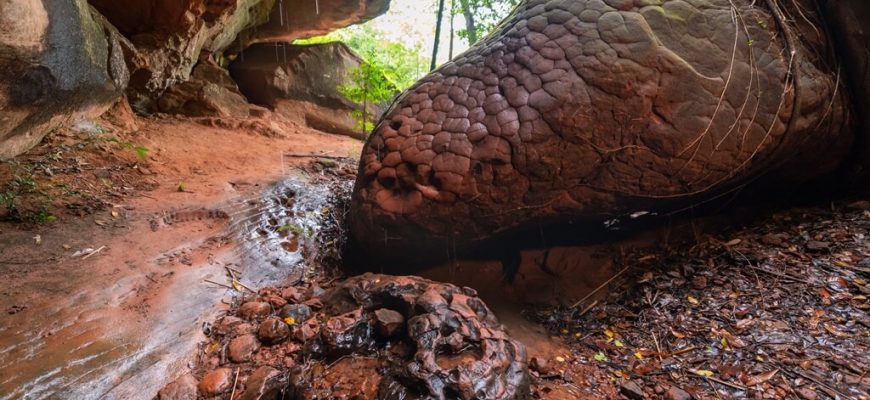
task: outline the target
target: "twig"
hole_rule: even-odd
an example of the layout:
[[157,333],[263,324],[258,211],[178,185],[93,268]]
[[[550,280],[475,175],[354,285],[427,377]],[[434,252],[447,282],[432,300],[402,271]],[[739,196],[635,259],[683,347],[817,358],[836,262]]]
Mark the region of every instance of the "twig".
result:
[[699,373],[695,370],[688,370],[693,374],[689,375],[695,377],[707,380],[741,391],[747,391],[749,390],[745,387],[727,382],[716,378],[703,375]]
[[229,398],[232,400],[236,391],[238,378],[239,376],[240,368],[237,368],[236,370],[235,377],[232,389],[231,394]]
[[578,315],[578,317],[581,317],[587,313],[598,304],[598,300],[595,300],[589,305],[581,311]]
[[283,155],[286,157],[295,158],[319,158],[335,160],[343,160],[348,159],[351,157],[343,156],[326,155],[310,154],[302,154],[288,153]]
[[217,282],[205,279],[204,282],[210,283],[213,284],[227,288],[234,290],[236,290],[234,287]]
[[625,273],[631,266],[627,266],[612,277],[598,287],[594,290],[575,303],[571,308],[575,308],[606,287],[616,279]]
[[106,248],[106,246],[103,246],[93,251],[86,255],[81,258],[83,260],[88,258],[91,256],[100,252]]
[[809,380],[832,391],[841,397],[847,399],[854,399],[854,396],[850,396],[845,394],[825,383],[817,379],[796,370],[791,370],[783,368],[781,369],[788,373],[794,374]]
[[785,279],[807,284],[809,285],[810,283],[809,281],[796,277],[786,274],[768,270],[763,268],[757,267],[750,264],[749,267],[754,270],[765,273]]

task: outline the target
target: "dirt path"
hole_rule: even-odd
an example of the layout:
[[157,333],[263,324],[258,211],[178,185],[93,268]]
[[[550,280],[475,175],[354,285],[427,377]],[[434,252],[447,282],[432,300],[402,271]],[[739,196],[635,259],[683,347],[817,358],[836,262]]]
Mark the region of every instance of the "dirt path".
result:
[[[141,128],[128,139],[150,150],[140,179],[150,181],[154,190],[126,198],[106,209],[80,218],[60,213],[58,221],[30,228],[8,223],[0,224],[0,271],[5,279],[0,299],[0,398],[150,398],[177,369],[185,366],[196,344],[202,339],[201,325],[212,317],[228,290],[203,280],[224,281],[224,265],[249,266],[239,262],[246,252],[237,246],[231,234],[242,231],[233,223],[257,213],[262,194],[277,181],[290,178],[305,181],[310,175],[296,168],[310,159],[291,155],[328,154],[342,156],[353,154],[359,142],[300,128],[287,130],[285,137],[268,137],[252,132],[213,128],[189,121],[168,120],[138,120]],[[274,284],[289,275],[280,270],[285,264],[243,271],[246,285]]]

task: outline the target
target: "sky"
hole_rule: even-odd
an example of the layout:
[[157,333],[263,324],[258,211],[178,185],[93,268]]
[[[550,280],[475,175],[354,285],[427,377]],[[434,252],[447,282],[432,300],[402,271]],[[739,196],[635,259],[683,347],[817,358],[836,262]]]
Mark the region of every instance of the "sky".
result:
[[[370,21],[366,24],[384,33],[386,39],[395,42],[403,43],[410,48],[418,48],[428,60],[431,56],[435,33],[437,0],[392,0],[389,12]],[[450,0],[445,0],[445,7],[444,24],[442,28],[441,43],[439,47],[439,65],[447,61],[449,45],[449,14]],[[458,55],[469,48],[468,43],[457,36],[454,40],[454,55]],[[464,28],[465,21],[460,14],[454,21],[454,27],[457,31]]]

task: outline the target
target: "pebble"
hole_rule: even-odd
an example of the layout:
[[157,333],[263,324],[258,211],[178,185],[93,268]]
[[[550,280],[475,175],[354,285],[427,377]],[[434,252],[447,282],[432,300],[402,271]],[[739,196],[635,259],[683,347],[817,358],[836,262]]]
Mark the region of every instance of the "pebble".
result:
[[812,240],[808,241],[806,245],[807,249],[815,251],[825,250],[829,248],[831,243]]
[[301,292],[297,288],[293,287],[289,287],[282,290],[281,295],[282,298],[291,303],[298,303],[303,300],[303,296]]
[[404,328],[405,319],[403,315],[396,311],[387,309],[379,309],[374,312],[375,320],[375,325],[380,335],[387,338],[392,337],[399,333]]
[[692,287],[697,290],[702,290],[706,288],[707,286],[707,280],[705,276],[698,275],[692,278]]
[[293,335],[294,339],[300,342],[304,343],[311,339],[317,335],[317,331],[311,324],[305,323],[294,326]]
[[288,301],[283,298],[283,297],[275,295],[271,295],[268,297],[268,301],[272,308],[273,309],[279,309],[283,307],[288,304]]
[[312,315],[311,309],[308,305],[302,304],[292,304],[284,306],[280,311],[278,315],[282,318],[286,318],[289,317],[293,318],[295,324],[299,324],[304,322],[310,319]]
[[532,357],[530,364],[530,368],[534,371],[538,372],[540,374],[545,375],[551,372],[548,361],[544,358],[540,357]]
[[620,393],[621,393],[628,398],[634,400],[640,400],[644,399],[643,389],[636,383],[630,380],[627,380],[621,384],[620,389]]
[[694,399],[692,395],[680,388],[675,386],[671,386],[668,390],[666,394],[666,399],[671,400],[689,400]]
[[213,327],[214,332],[220,335],[226,335],[230,334],[235,326],[244,322],[242,319],[234,316],[223,316]]
[[282,390],[287,384],[286,379],[280,371],[271,367],[263,366],[253,372],[253,374],[248,378],[245,391],[241,395],[240,400],[249,400],[276,399],[280,397],[279,395]]
[[245,303],[239,308],[238,312],[238,316],[245,319],[252,320],[260,317],[264,317],[270,314],[271,310],[271,306],[267,303],[254,301]]
[[198,386],[200,393],[205,397],[215,396],[223,393],[230,389],[232,371],[227,368],[220,368],[205,374]]
[[192,375],[186,374],[172,382],[158,392],[157,400],[197,400],[197,381]]
[[250,361],[254,352],[259,349],[259,344],[255,336],[250,334],[235,338],[229,343],[228,350],[228,356],[231,361],[237,363],[241,363]]
[[269,317],[260,324],[258,331],[258,336],[263,343],[270,344],[277,344],[287,339],[290,335],[290,329],[285,321],[277,317]]

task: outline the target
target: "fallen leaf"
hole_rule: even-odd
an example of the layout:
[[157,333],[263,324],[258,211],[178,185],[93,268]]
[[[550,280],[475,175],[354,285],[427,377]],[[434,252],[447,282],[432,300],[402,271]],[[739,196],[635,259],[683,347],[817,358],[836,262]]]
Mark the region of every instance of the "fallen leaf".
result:
[[615,334],[612,330],[608,329],[607,328],[604,332],[607,337],[609,338],[613,338],[615,335]]
[[742,239],[734,239],[724,244],[727,246],[734,246],[740,244],[742,241]]
[[700,303],[699,300],[692,296],[688,296],[687,299],[689,303],[693,305],[697,305]]
[[614,344],[617,348],[621,348],[625,346],[624,345],[620,340],[615,340]]
[[693,373],[699,376],[706,377],[712,377],[713,373],[712,371],[708,370],[689,370]]
[[649,271],[644,273],[638,283],[644,283],[652,281],[654,278],[654,274],[651,272]]
[[774,370],[752,376],[744,383],[748,386],[755,386],[764,383],[772,378],[778,373],[779,369]]
[[595,361],[604,362],[608,359],[605,353],[601,351],[597,352],[594,357]]
[[288,325],[292,326],[295,325],[296,321],[295,320],[292,316],[289,316],[284,318],[284,322]]

